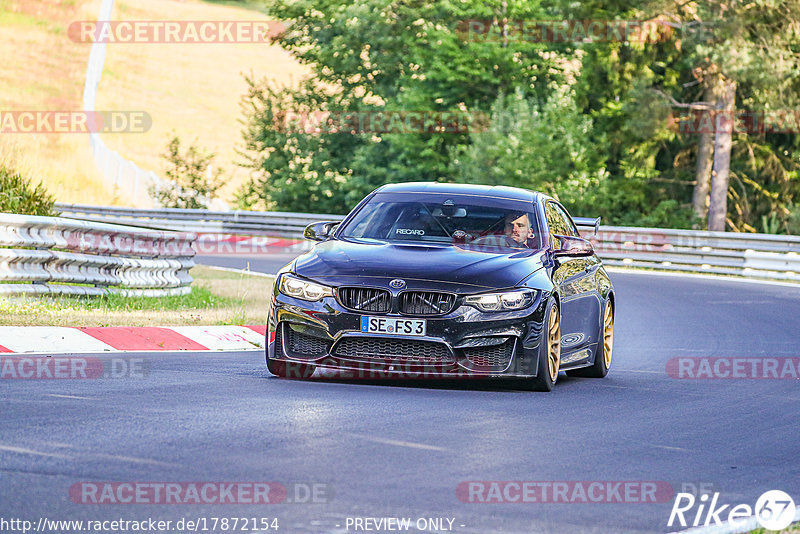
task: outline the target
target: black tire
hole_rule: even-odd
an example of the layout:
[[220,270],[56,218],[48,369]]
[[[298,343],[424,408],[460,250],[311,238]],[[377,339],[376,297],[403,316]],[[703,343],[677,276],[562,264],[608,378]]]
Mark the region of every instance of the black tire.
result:
[[[610,300],[607,300],[603,312],[603,319],[599,327],[598,338],[598,350],[595,356],[594,363],[590,366],[566,371],[568,376],[572,377],[589,378],[603,378],[607,375],[610,368],[611,360],[611,356],[613,353],[613,337],[614,311]],[[610,331],[607,338],[606,326],[607,328],[607,320],[610,320]]]
[[295,362],[290,362],[279,360],[275,360],[267,357],[266,361],[269,372],[278,377],[285,378],[306,379],[312,376],[315,369],[315,365]]
[[[528,380],[525,385],[527,390],[536,391],[547,392],[551,391],[557,380],[560,363],[560,311],[555,299],[551,298],[548,302],[546,311],[543,322],[544,326],[542,341],[539,345],[538,354],[538,359],[537,376]],[[551,348],[556,351],[555,362],[555,374],[552,373],[551,364]],[[556,320],[556,332],[551,332],[553,325],[551,319]]]

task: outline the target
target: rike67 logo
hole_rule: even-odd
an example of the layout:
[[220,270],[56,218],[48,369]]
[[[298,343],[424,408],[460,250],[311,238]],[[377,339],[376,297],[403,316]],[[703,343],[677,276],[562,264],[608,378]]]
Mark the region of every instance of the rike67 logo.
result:
[[795,504],[791,496],[781,490],[771,490],[762,494],[756,502],[754,508],[747,504],[740,504],[733,506],[729,504],[718,505],[719,493],[715,491],[712,495],[703,494],[698,497],[690,493],[677,493],[667,526],[693,527],[714,525],[721,526],[723,521],[727,521],[733,528],[743,526],[746,521],[754,515],[759,525],[768,530],[778,531],[786,528],[794,521],[796,512]]

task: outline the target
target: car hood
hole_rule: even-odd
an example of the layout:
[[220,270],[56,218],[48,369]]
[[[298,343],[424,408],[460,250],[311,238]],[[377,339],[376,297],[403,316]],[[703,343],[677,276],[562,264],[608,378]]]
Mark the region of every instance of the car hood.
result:
[[318,244],[310,251],[297,259],[294,266],[294,273],[333,286],[357,283],[361,280],[365,285],[383,283],[394,278],[403,278],[410,288],[422,288],[444,283],[451,292],[467,292],[486,289],[514,287],[542,266],[543,251],[527,250],[505,254],[489,251],[471,250],[467,247],[439,245],[364,243],[336,240],[332,240]]

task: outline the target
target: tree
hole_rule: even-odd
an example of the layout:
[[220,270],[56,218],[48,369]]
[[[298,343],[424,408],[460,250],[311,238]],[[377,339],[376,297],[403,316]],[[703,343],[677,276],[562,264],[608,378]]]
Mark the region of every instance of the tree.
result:
[[[277,89],[262,81],[253,82],[245,101],[245,154],[254,179],[239,194],[242,205],[342,213],[372,189],[387,182],[426,180],[507,183],[542,189],[558,196],[576,212],[602,216],[608,223],[688,228],[701,226],[713,190],[715,214],[727,197],[727,226],[742,231],[794,229],[800,188],[797,134],[732,131],[728,137],[716,129],[698,134],[684,128],[694,113],[731,109],[758,110],[792,105],[800,93],[800,70],[797,65],[797,0],[714,0],[702,3],[697,0],[478,1],[366,0],[356,3],[339,0],[276,0],[270,12],[288,24],[278,43],[313,71],[313,77],[291,88]],[[517,117],[503,125],[494,119],[486,133],[391,133],[359,130],[340,134],[329,128],[310,133],[281,127],[289,114],[392,111],[461,111],[465,113],[496,113],[501,105]],[[560,43],[519,40],[512,21],[660,20],[655,32],[630,41]],[[464,33],[464,21],[493,21],[489,32]]]
[[255,82],[245,101],[246,124],[245,139],[247,165],[258,174],[238,195],[244,205],[258,203],[280,209],[289,209],[303,202],[308,209],[308,198],[302,197],[304,188],[310,189],[314,204],[335,212],[346,211],[361,195],[388,181],[428,180],[450,180],[450,153],[470,140],[466,133],[405,132],[305,133],[278,131],[275,122],[282,109],[298,113],[395,111],[402,112],[487,112],[501,91],[511,95],[519,86],[534,98],[545,101],[555,85],[563,82],[565,55],[555,51],[571,49],[567,44],[554,45],[521,41],[504,45],[477,35],[464,35],[458,23],[469,20],[553,18],[540,4],[520,2],[371,0],[355,3],[345,0],[276,0],[270,13],[287,23],[287,31],[276,41],[314,71],[314,78],[292,89],[267,88],[266,82]]
[[521,187],[544,192],[558,199],[569,207],[579,206],[583,209],[582,201],[589,189],[596,186],[605,176],[605,161],[599,146],[587,141],[592,125],[591,119],[580,113],[574,102],[574,96],[568,87],[561,87],[542,105],[528,99],[520,89],[510,96],[500,95],[493,106],[491,120],[488,131],[471,134],[471,144],[458,150],[452,157],[453,175],[456,181]]
[[[716,114],[714,118],[729,116],[734,110],[737,90],[746,86],[751,103],[769,108],[798,103],[797,90],[800,79],[800,56],[796,47],[800,34],[800,4],[795,0],[718,0],[702,2],[668,1],[651,4],[675,27],[682,30],[681,43],[686,59],[704,85],[706,94],[712,94],[714,101],[703,104],[704,109],[712,109]],[[714,133],[713,160],[708,218],[708,230],[723,231],[726,227],[733,133],[729,127],[716,127]],[[699,207],[705,180],[698,178],[695,199],[695,209]],[[702,158],[708,152],[706,146],[701,146],[698,151]],[[709,140],[700,138],[701,145]]]
[[306,132],[306,127],[313,127],[322,112],[334,110],[341,107],[341,103],[327,97],[314,81],[308,81],[301,89],[275,88],[269,81],[258,81],[248,78],[248,93],[243,100],[242,106],[245,113],[245,164],[257,174],[237,192],[239,207],[248,208],[257,205],[266,209],[290,211],[342,214],[350,210],[345,202],[344,185],[351,172],[353,154],[365,142],[364,136],[341,133],[326,133],[323,127],[320,133]]
[[151,194],[161,206],[171,208],[206,209],[217,191],[223,184],[222,176],[224,172],[221,168],[213,169],[211,163],[215,155],[211,153],[207,153],[192,144],[185,152],[181,152],[181,140],[176,136],[169,141],[164,157],[169,163],[165,171],[170,183],[165,186],[157,186],[151,189]]
[[[646,2],[612,1],[582,3],[570,16],[581,19],[660,20],[662,31],[658,39],[649,42],[593,43],[586,45],[576,88],[579,105],[594,118],[595,132],[605,134],[609,178],[598,187],[598,204],[617,224],[638,224],[656,213],[671,213],[658,207],[671,201],[680,209],[661,224],[680,227],[695,225],[694,218],[707,219],[711,176],[716,156],[717,187],[728,194],[727,226],[740,231],[758,231],[763,216],[776,213],[782,228],[788,227],[789,206],[798,193],[797,134],[733,131],[730,140],[729,165],[724,164],[723,150],[713,151],[716,134],[722,130],[713,127],[716,110],[734,106],[723,102],[725,80],[736,81],[736,93],[726,101],[737,103],[738,111],[756,112],[783,107],[794,108],[798,93],[797,49],[790,43],[797,42],[797,3],[779,2]],[[704,120],[702,113],[711,119],[711,130],[692,131],[692,125]],[[730,184],[725,187],[722,171],[727,167]],[[762,68],[766,64],[779,64],[775,71]],[[685,207],[693,207],[693,216]]]
[[[574,88],[576,104],[581,112],[592,119],[592,127],[585,140],[605,157],[606,178],[587,191],[582,200],[583,212],[595,216],[602,216],[604,223],[611,224],[689,228],[696,222],[691,210],[692,172],[687,169],[685,163],[692,158],[692,143],[673,126],[674,115],[667,99],[652,90],[656,86],[668,94],[679,92],[684,84],[692,81],[691,71],[682,64],[682,53],[674,38],[674,29],[657,24],[655,34],[625,41],[592,42],[581,45],[580,67]],[[582,2],[569,12],[568,17],[577,20],[600,20],[639,21],[650,19],[640,2],[606,1],[599,2]]]
[[[710,182],[713,159],[713,137],[711,132],[702,130],[699,134],[695,170],[695,184],[693,192],[692,206],[698,219],[707,221],[708,213]],[[713,92],[710,87],[706,87],[705,100],[710,101],[715,100]]]

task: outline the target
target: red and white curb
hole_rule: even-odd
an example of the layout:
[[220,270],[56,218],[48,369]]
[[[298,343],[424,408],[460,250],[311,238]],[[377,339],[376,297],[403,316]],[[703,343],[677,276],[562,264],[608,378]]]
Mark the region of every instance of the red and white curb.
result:
[[0,353],[34,353],[47,354],[115,352],[211,351],[263,350],[266,331],[266,326],[188,326],[166,327],[62,327],[40,326],[0,326]]

